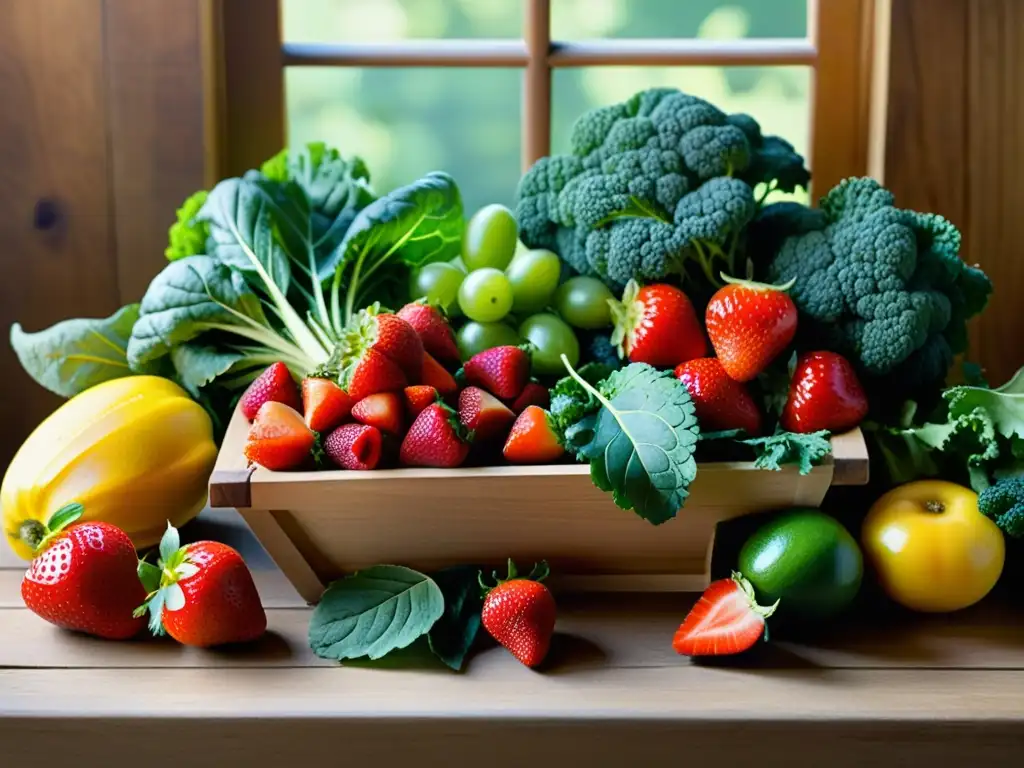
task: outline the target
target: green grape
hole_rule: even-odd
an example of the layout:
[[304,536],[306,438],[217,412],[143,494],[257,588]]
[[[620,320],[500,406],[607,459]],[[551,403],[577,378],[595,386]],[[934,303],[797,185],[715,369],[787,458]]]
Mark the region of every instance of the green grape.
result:
[[511,284],[503,272],[494,268],[484,268],[475,270],[465,277],[458,291],[458,302],[464,314],[472,320],[480,322],[492,322],[500,320],[508,314],[512,306],[513,296]]
[[559,317],[550,313],[539,313],[526,318],[519,327],[519,335],[534,346],[532,354],[532,367],[534,372],[541,375],[560,375],[567,372],[559,356],[565,354],[570,364],[575,367],[578,363],[580,352],[579,344],[573,329]]
[[456,334],[457,344],[462,360],[467,360],[475,354],[494,347],[510,345],[515,347],[523,342],[514,328],[504,322],[482,323],[471,321],[461,327]]
[[521,253],[514,258],[505,271],[513,289],[513,311],[520,313],[529,313],[536,312],[547,307],[557,287],[561,271],[561,264],[558,256],[549,250],[528,250]]
[[455,304],[460,286],[465,278],[464,274],[448,262],[437,262],[428,264],[412,274],[412,284],[410,288],[410,293],[413,300],[425,297],[431,302],[439,304],[447,311]]
[[462,260],[469,272],[486,267],[490,267],[502,270],[508,266],[515,252],[518,235],[517,223],[511,211],[502,205],[492,204],[479,209],[468,221],[462,242]]
[[609,288],[597,278],[586,276],[579,276],[571,278],[559,287],[555,295],[554,304],[560,316],[571,325],[583,329],[596,329],[608,327],[611,323],[611,309],[608,301],[615,298]]

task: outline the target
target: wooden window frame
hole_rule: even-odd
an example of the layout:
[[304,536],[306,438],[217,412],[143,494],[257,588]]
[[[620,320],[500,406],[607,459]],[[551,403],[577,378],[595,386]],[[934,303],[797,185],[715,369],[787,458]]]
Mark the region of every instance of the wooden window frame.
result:
[[873,141],[879,121],[878,29],[889,0],[808,0],[808,34],[806,38],[721,41],[686,39],[621,39],[561,41],[551,39],[550,0],[526,0],[522,39],[412,40],[382,43],[286,43],[282,41],[280,0],[209,0],[211,32],[219,43],[210,80],[214,167],[218,176],[237,175],[278,151],[286,142],[284,68],[306,66],[513,68],[523,69],[522,169],[551,152],[551,76],[555,68],[594,66],[769,66],[800,65],[812,68],[810,161],[814,190],[826,190],[846,176],[868,174],[878,153]]

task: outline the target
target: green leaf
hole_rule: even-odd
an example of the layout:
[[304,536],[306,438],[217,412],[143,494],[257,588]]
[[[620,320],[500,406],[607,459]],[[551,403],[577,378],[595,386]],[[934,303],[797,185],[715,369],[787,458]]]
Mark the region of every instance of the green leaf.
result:
[[426,575],[405,567],[384,565],[372,567],[332,583],[324,593],[312,616],[309,629],[309,641],[312,649],[320,657],[337,660],[367,656],[372,659],[380,658],[393,650],[406,647],[431,629],[444,612],[444,597],[439,586]]
[[756,455],[755,466],[759,469],[779,471],[786,464],[797,464],[801,475],[808,474],[814,466],[832,452],[827,429],[816,432],[803,434],[787,432],[778,432],[770,436],[754,438],[740,441],[744,444],[753,447]]
[[215,379],[230,370],[232,366],[245,359],[245,354],[231,349],[190,342],[174,347],[171,351],[171,359],[178,377],[179,383],[194,397],[198,397],[200,389],[208,385]]
[[168,523],[167,527],[159,543],[159,552],[161,560],[165,567],[169,565],[181,546],[179,532],[175,527]]
[[344,158],[337,149],[327,147],[323,142],[312,142],[288,154],[288,177],[296,182],[305,193],[313,210],[330,219],[334,219],[344,210],[350,210],[353,214],[373,201],[375,197],[369,185],[370,179],[369,171],[361,158],[354,156],[349,159]]
[[54,513],[47,522],[47,528],[54,533],[59,532],[81,518],[84,512],[84,507],[81,503],[73,502],[63,506]]
[[39,384],[48,390],[64,397],[71,397],[95,385],[113,379],[133,375],[128,363],[126,351],[133,327],[139,315],[139,304],[129,304],[105,319],[77,319],[65,320],[39,332],[27,333],[16,322],[10,330],[10,342],[23,368]]
[[697,470],[694,453],[699,437],[699,429],[692,401],[684,385],[673,376],[671,371],[660,371],[646,364],[631,364],[611,374],[601,385],[599,392],[581,378],[576,380],[601,401],[602,407],[599,412],[586,418],[587,425],[573,436],[573,444],[579,457],[590,462],[592,480],[598,488],[612,493],[615,503],[623,509],[631,510],[655,525],[673,518],[684,503]]
[[140,560],[137,569],[138,576],[147,594],[155,592],[159,589],[162,575],[161,569],[152,563],[145,560]]
[[[600,401],[572,376],[565,376],[557,382],[552,389],[549,409],[556,429],[563,436],[569,427],[600,408]],[[576,373],[585,381],[595,387],[616,369],[601,363],[592,362],[582,366]]]
[[453,670],[460,670],[481,626],[481,613],[483,602],[478,582],[479,569],[472,566],[456,566],[432,574],[444,597],[444,613],[429,631],[428,638],[430,648],[434,654]]
[[196,219],[208,196],[208,191],[200,190],[186,199],[176,213],[176,222],[170,227],[168,237],[168,245],[164,252],[168,261],[173,261],[193,255],[206,253],[206,246],[209,235],[209,227],[207,223]]

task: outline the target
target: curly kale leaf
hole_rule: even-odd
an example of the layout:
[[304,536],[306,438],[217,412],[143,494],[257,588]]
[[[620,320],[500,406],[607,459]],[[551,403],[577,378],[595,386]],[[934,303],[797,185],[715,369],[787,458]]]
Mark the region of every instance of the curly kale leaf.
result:
[[755,468],[778,471],[784,466],[790,464],[798,464],[800,475],[806,475],[827,456],[832,452],[827,429],[811,433],[778,432],[770,436],[746,439],[739,442],[753,448],[756,454]]

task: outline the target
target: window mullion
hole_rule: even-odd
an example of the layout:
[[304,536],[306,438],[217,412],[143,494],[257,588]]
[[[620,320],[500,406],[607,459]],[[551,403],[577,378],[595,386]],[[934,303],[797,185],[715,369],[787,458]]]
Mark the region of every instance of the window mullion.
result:
[[524,36],[527,53],[527,62],[524,74],[522,125],[523,129],[522,162],[524,170],[540,158],[550,153],[551,113],[551,69],[549,61],[551,41],[550,0],[527,0],[524,24]]

